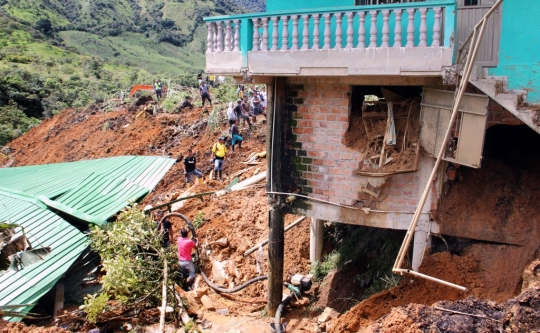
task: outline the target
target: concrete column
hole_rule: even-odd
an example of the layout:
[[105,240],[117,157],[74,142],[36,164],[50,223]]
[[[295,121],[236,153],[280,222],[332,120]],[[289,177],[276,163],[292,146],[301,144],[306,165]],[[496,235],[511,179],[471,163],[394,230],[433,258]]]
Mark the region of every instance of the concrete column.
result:
[[417,272],[421,264],[424,256],[427,250],[431,248],[431,238],[426,231],[416,230],[414,234],[413,246],[412,265],[412,269]]
[[310,259],[311,263],[321,260],[321,257],[323,245],[324,225],[324,221],[319,219],[312,218],[310,224]]

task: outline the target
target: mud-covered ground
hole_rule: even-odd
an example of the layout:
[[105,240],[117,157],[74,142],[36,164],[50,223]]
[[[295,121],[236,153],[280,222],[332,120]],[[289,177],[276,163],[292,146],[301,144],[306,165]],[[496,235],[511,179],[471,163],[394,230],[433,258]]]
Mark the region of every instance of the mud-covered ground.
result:
[[[468,287],[467,293],[424,280],[405,278],[395,287],[368,298],[328,325],[328,332],[531,332],[537,329],[539,290],[535,287],[516,298],[506,301],[520,292],[522,271],[525,263],[535,258],[535,248],[529,245],[524,253],[521,246],[477,243],[461,251],[436,253],[426,257],[420,271]],[[245,141],[242,150],[231,155],[231,162],[227,164],[224,183],[209,179],[211,146],[228,126],[223,116],[221,128],[214,133],[206,133],[207,114],[198,108],[178,114],[160,114],[153,116],[138,109],[119,107],[117,111],[103,113],[94,107],[84,110],[67,110],[43,123],[9,144],[10,152],[0,157],[1,166],[20,166],[123,155],[168,155],[174,158],[181,158],[189,147],[193,149],[206,178],[191,187],[184,184],[184,177],[181,163],[177,163],[140,205],[157,205],[175,198],[189,190],[192,194],[222,190],[228,183],[231,175],[248,167],[244,162],[255,152],[263,152],[266,146],[266,125],[261,116],[255,131],[244,131]],[[268,237],[267,214],[268,207],[262,182],[245,190],[218,197],[214,195],[187,201],[179,211],[193,221],[197,215],[204,217],[202,225],[198,230],[199,242],[207,247],[204,271],[223,287],[235,286],[267,272],[267,255],[264,248],[244,258],[243,252]],[[209,332],[266,332],[271,319],[263,316],[267,293],[266,283],[256,283],[233,295],[208,294],[217,309],[227,316],[212,310],[201,310],[199,318]],[[323,282],[317,283],[309,295],[310,303],[287,312],[284,317],[289,324],[287,332],[314,332],[327,326],[317,324],[316,319],[326,307],[347,300],[351,306],[359,301],[364,290],[353,280],[359,270],[349,265],[340,271],[331,273]],[[285,234],[285,280],[297,273],[307,273],[309,269],[309,220],[307,219]],[[458,199],[464,202],[472,200],[458,195],[468,190],[465,182],[452,187],[444,205],[443,220],[457,211]],[[241,175],[240,181],[265,170],[267,161],[262,158],[252,168]],[[213,276],[212,261],[224,264],[225,279]],[[26,331],[24,326],[3,323],[0,332]],[[460,315],[430,307],[437,302],[436,307],[472,314],[484,315],[490,319]],[[225,237],[229,244],[224,247],[210,243]],[[489,162],[483,170],[487,177],[494,177]],[[518,264],[508,266],[511,256],[519,257]],[[285,221],[286,226],[299,217],[287,215]],[[172,219],[176,232],[182,226],[180,220]],[[537,218],[521,211],[521,218]],[[483,180],[476,180],[467,186],[478,186]],[[27,332],[44,331],[44,328],[35,328]],[[537,271],[533,269],[529,275],[534,277]],[[340,311],[346,312],[347,307],[340,307]],[[496,195],[497,191],[487,192]]]

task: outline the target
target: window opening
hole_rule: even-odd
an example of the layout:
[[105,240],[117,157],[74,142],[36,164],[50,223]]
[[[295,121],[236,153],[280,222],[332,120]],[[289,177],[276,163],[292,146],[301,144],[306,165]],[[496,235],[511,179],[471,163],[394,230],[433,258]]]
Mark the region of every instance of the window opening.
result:
[[465,1],[464,5],[467,6],[478,6],[478,0],[465,0]]
[[383,176],[398,173],[417,171],[419,152],[419,130],[421,91],[421,87],[392,87],[354,86],[352,92],[351,112],[348,130],[346,134],[347,146],[357,149],[363,154],[363,158],[356,173],[371,176]]

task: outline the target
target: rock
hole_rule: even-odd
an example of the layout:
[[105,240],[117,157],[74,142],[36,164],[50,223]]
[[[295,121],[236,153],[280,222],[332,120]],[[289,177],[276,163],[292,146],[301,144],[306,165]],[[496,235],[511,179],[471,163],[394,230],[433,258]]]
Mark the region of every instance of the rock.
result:
[[197,288],[194,290],[189,292],[192,296],[196,298],[200,298],[204,295],[208,295],[209,291],[208,288],[204,287],[200,287],[202,288]]
[[203,305],[206,309],[211,311],[215,310],[215,306],[214,306],[212,301],[207,295],[203,295],[201,298],[201,301]]
[[305,297],[302,297],[302,298],[294,302],[293,302],[291,306],[296,307],[303,307],[309,304],[310,303],[309,298]]
[[340,315],[340,313],[335,310],[331,308],[327,307],[323,312],[317,319],[318,322],[320,323],[324,323],[332,319],[338,318]]

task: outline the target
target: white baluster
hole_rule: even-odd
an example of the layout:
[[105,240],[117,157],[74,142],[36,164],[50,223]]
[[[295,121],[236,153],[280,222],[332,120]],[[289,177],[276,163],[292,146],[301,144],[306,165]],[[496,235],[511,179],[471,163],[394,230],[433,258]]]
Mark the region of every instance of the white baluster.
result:
[[288,42],[289,34],[288,30],[289,16],[281,16],[281,21],[283,22],[282,29],[282,43],[281,50],[289,50],[289,46]]
[[343,47],[342,42],[342,19],[343,13],[335,13],[334,15],[336,18],[336,38],[335,49],[340,49]]
[[302,44],[301,50],[305,50],[309,49],[309,23],[310,15],[308,14],[304,14],[303,16],[302,14],[303,24],[303,30],[302,37],[303,35]]
[[223,22],[219,22],[217,27],[218,31],[217,32],[218,47],[218,52],[223,52],[224,48],[223,39]]
[[365,25],[365,18],[366,12],[362,11],[358,12],[359,20],[358,40],[358,43],[357,48],[365,48],[365,32],[366,34]]
[[327,13],[323,14],[325,21],[324,40],[324,42],[323,49],[328,50],[326,49],[330,49],[331,34],[330,27],[330,23],[332,15],[331,13]]
[[377,46],[377,24],[376,26],[377,19],[377,15],[378,11],[376,10],[372,10],[370,11],[369,11],[371,18],[370,38],[370,43],[368,47],[371,48],[376,48]]
[[234,51],[240,51],[240,20],[234,20],[235,29],[234,40]]
[[298,25],[299,15],[292,15],[293,24],[292,37],[292,41],[291,50],[298,50],[298,36],[299,38]]
[[390,10],[382,10],[383,18],[382,38],[381,48],[382,47],[389,47],[389,18]]
[[434,10],[434,17],[435,19],[433,29],[433,34],[432,47],[440,47],[441,29],[441,7],[435,7]]
[[278,50],[278,30],[279,18],[278,16],[274,16],[270,19],[272,19],[273,28],[272,35],[272,45],[271,50],[274,51]]
[[394,37],[394,42],[393,47],[399,48],[402,47],[402,28],[401,24],[402,20],[402,10],[400,9],[396,9],[394,10],[396,25],[395,24]]
[[262,50],[266,51],[268,50],[269,38],[268,26],[269,18],[267,17],[263,18],[262,19],[263,25],[262,44]]
[[353,27],[353,22],[354,12],[346,12],[347,20],[347,43],[345,48],[348,49],[352,49],[353,47],[353,34],[354,36]]
[[312,14],[313,20],[313,27],[314,25],[313,34],[313,44],[312,49],[316,49],[314,50],[320,49],[320,33],[319,24],[320,14]]
[[426,47],[427,45],[427,23],[426,25],[427,8],[421,8],[419,9],[421,16],[420,32],[419,45],[421,47]]
[[208,22],[210,23],[207,23],[208,32],[207,37],[207,52],[214,52],[214,40],[213,27],[214,23]]
[[406,46],[407,48],[414,47],[414,14],[416,10],[417,9],[411,8],[407,10],[408,16],[407,37],[407,41]]
[[215,53],[219,51],[218,46],[218,30],[217,26],[222,23],[220,22],[215,22],[213,26],[213,33],[214,41],[213,41]]
[[227,20],[226,22],[225,39],[225,51],[231,51],[232,49],[232,35],[231,20]]
[[254,18],[253,20],[252,18],[253,24],[253,49],[251,50],[256,51],[260,51],[260,47],[259,24],[259,18]]

